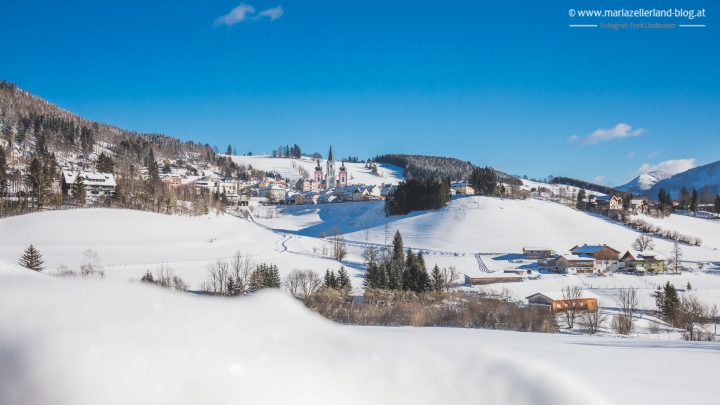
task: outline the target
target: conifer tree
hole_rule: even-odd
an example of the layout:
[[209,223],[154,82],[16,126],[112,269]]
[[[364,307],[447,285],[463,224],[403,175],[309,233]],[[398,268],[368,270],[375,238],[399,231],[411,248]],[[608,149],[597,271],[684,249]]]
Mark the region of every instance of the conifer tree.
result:
[[338,285],[336,276],[335,275],[334,271],[331,271],[327,268],[324,280],[324,286],[327,288],[331,288],[336,289]]
[[111,157],[107,156],[103,151],[98,157],[96,165],[97,171],[104,173],[114,173],[114,162]]
[[445,284],[445,279],[437,264],[436,263],[431,274],[431,280],[432,288],[435,292],[439,292],[443,291]]
[[680,300],[674,286],[668,281],[660,292],[659,290],[656,297],[656,304],[660,312],[663,319],[673,324],[677,316],[677,313],[680,308]]
[[714,206],[715,213],[720,214],[720,195],[716,195]]
[[586,194],[584,189],[580,189],[577,195],[576,204],[576,208],[579,210],[584,210],[585,208],[585,204]]
[[8,168],[7,159],[4,148],[0,145],[0,196],[3,196],[7,189],[8,183]]
[[142,283],[143,282],[155,283],[154,277],[150,271],[148,270],[146,270],[146,272],[141,279]]
[[70,193],[75,202],[83,204],[86,198],[86,188],[81,173],[78,172],[76,175],[74,180],[70,188]]
[[337,280],[337,288],[342,291],[349,292],[352,288],[351,282],[348,274],[343,265],[338,271]]
[[399,231],[396,231],[392,244],[392,255],[389,262],[386,267],[387,283],[389,289],[398,290],[403,288],[403,283],[402,279],[405,268],[405,257],[402,237]]
[[694,213],[696,214],[698,209],[698,194],[696,189],[693,189],[692,191],[690,205],[690,210]]
[[26,248],[23,254],[19,260],[19,264],[24,267],[37,272],[41,271],[45,268],[43,267],[44,261],[39,251],[31,244],[28,248]]

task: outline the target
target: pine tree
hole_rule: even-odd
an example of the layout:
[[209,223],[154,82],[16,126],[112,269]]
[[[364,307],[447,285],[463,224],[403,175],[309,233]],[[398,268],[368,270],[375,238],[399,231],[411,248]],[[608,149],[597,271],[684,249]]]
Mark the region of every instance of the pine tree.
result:
[[8,168],[7,159],[4,148],[0,145],[0,196],[4,196],[5,191],[7,190],[8,182]]
[[86,188],[81,173],[78,172],[76,175],[74,180],[70,188],[70,193],[72,197],[76,203],[84,204],[86,197]]
[[696,189],[693,189],[692,192],[691,196],[690,209],[692,212],[696,214],[698,209],[698,194]]
[[267,288],[280,288],[281,283],[279,271],[277,266],[273,264],[268,266],[265,273],[264,278],[264,286]]
[[720,195],[716,195],[714,206],[715,213],[720,214]]
[[230,276],[227,281],[226,283],[225,294],[229,296],[233,296],[238,295],[238,289],[237,291],[236,281],[234,277]]
[[657,293],[656,300],[656,304],[660,312],[663,319],[669,322],[673,323],[677,317],[677,313],[680,307],[680,300],[674,286],[668,281],[665,285],[662,290]]
[[96,165],[97,171],[104,173],[114,173],[114,162],[111,157],[107,156],[103,151],[98,157]]
[[337,282],[337,288],[344,292],[349,292],[352,288],[351,282],[349,276],[347,272],[342,265],[338,271]]
[[155,283],[154,277],[153,277],[152,273],[148,270],[146,270],[146,272],[141,279],[142,282]]
[[584,189],[580,189],[577,195],[576,204],[576,208],[579,210],[584,210],[585,208],[585,204],[586,194]]
[[226,155],[229,156],[233,154],[232,146],[229,144],[226,151]]
[[445,283],[445,278],[437,264],[435,265],[431,274],[431,280],[432,288],[435,292],[439,292],[443,291]]
[[686,209],[689,202],[690,196],[688,189],[686,187],[682,187],[680,194],[680,209]]
[[390,261],[386,267],[388,288],[395,290],[403,289],[403,280],[402,280],[406,265],[405,264],[405,259],[402,236],[399,231],[396,231],[393,241],[392,255]]
[[42,256],[38,250],[31,244],[28,248],[26,248],[23,254],[19,260],[19,264],[24,267],[38,272],[44,269],[43,265],[44,263]]
[[334,271],[330,271],[329,268],[326,272],[324,280],[324,286],[327,288],[331,288],[336,289],[338,285],[336,276],[335,275]]

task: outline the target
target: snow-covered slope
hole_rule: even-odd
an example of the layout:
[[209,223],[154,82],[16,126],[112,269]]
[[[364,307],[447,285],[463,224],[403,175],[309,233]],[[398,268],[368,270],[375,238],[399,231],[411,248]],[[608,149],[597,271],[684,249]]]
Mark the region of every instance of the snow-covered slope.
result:
[[[707,343],[669,342],[464,329],[351,327],[335,325],[306,310],[297,302],[279,293],[232,299],[192,296],[138,284],[52,279],[36,273],[0,273],[0,403],[5,405],[186,404],[306,404],[329,403],[358,404],[572,404],[703,403],[714,396],[714,379],[713,370],[718,359],[718,344]],[[693,378],[668,380],[666,370]]]
[[188,261],[232,256],[235,251],[251,252],[256,255],[274,251],[281,237],[244,220],[229,215],[193,217],[164,215],[138,211],[118,209],[89,209],[85,210],[51,211],[0,219],[0,257],[12,261],[17,259],[25,248],[31,243],[40,249],[48,266],[53,267],[60,265],[76,266],[82,258],[82,252],[87,249],[95,249],[105,264],[123,264],[167,261],[171,262]]
[[657,183],[672,176],[672,173],[657,170],[644,174],[642,174],[629,182],[616,188],[617,190],[625,192],[631,192],[634,194],[641,194],[651,189]]
[[[84,252],[90,248],[97,253],[100,265],[104,267],[107,280],[137,280],[147,271],[155,271],[161,266],[167,266],[180,276],[193,288],[199,288],[207,276],[208,265],[218,260],[229,261],[237,251],[255,263],[272,263],[278,265],[282,276],[293,270],[314,270],[323,274],[327,268],[337,269],[341,264],[326,257],[310,254],[312,247],[296,252],[287,251],[287,236],[266,229],[252,222],[229,215],[193,217],[174,216],[122,209],[86,209],[37,213],[0,219],[0,260],[15,264],[28,244],[34,244],[41,252],[49,271],[61,265],[77,268],[84,259]],[[359,276],[365,270],[357,266],[348,268],[353,284],[358,287],[363,283]],[[303,240],[306,246],[312,244]],[[299,241],[294,245],[304,245]]]
[[[499,253],[520,253],[524,246],[544,246],[560,252],[566,251],[578,244],[607,244],[623,251],[631,248],[631,244],[639,234],[630,228],[601,216],[594,216],[557,203],[535,199],[515,200],[471,196],[454,198],[447,207],[439,210],[414,212],[404,216],[385,216],[381,202],[371,202],[359,204],[337,204],[288,207],[280,209],[275,218],[257,220],[267,226],[300,235],[317,237],[323,234],[329,235],[335,229],[345,234],[348,240],[383,244],[391,241],[396,230],[400,231],[407,246],[445,252],[472,253],[484,252]],[[704,239],[704,244],[700,247],[682,246],[687,260],[720,260],[720,223],[680,216],[673,216],[673,221],[662,227]],[[671,241],[655,238],[657,250],[668,255],[672,247]]]
[[720,193],[720,160],[712,163],[694,168],[678,174],[657,183],[645,194],[650,197],[657,197],[660,188],[665,188],[674,198],[678,195],[683,186],[690,190],[694,188],[698,190],[716,195]]
[[[288,178],[291,180],[297,180],[302,177],[299,171],[300,167],[304,168],[311,177],[314,172],[316,165],[316,161],[304,156],[302,159],[280,158],[275,158],[268,156],[232,156],[233,160],[238,164],[242,164],[250,166],[254,169],[279,173],[284,178]],[[359,184],[396,184],[403,179],[402,169],[395,166],[380,163],[378,166],[378,176],[373,175],[372,172],[364,167],[365,163],[345,163],[349,174],[348,179],[350,183]],[[321,160],[321,166],[325,172],[326,160]],[[340,162],[336,162],[336,171],[340,166]]]

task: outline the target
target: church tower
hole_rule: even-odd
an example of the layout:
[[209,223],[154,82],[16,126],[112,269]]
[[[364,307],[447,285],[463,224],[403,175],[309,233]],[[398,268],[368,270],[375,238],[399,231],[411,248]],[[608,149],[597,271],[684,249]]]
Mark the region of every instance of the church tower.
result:
[[326,168],[326,180],[325,189],[331,189],[336,187],[337,183],[335,169],[335,162],[333,156],[332,146],[330,146]]
[[322,168],[320,164],[320,160],[318,158],[313,178],[313,188],[312,186],[313,191],[316,191],[321,188],[324,188],[323,183],[323,175]]
[[342,162],[340,168],[339,167],[338,182],[338,187],[346,187],[348,184],[348,176],[347,169],[344,165],[344,162]]

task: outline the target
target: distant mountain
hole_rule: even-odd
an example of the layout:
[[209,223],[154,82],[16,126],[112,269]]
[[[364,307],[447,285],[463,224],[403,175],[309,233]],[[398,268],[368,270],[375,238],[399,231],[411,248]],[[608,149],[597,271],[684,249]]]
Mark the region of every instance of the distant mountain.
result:
[[720,194],[720,160],[712,163],[694,168],[662,180],[653,185],[645,194],[649,197],[657,197],[658,191],[662,188],[669,192],[672,197],[676,197],[684,186],[689,190],[697,189],[700,195],[715,195]]
[[668,178],[672,177],[673,174],[658,170],[643,174],[642,174],[624,185],[617,187],[617,190],[625,192],[631,192],[634,194],[642,194],[646,192],[659,182]]

